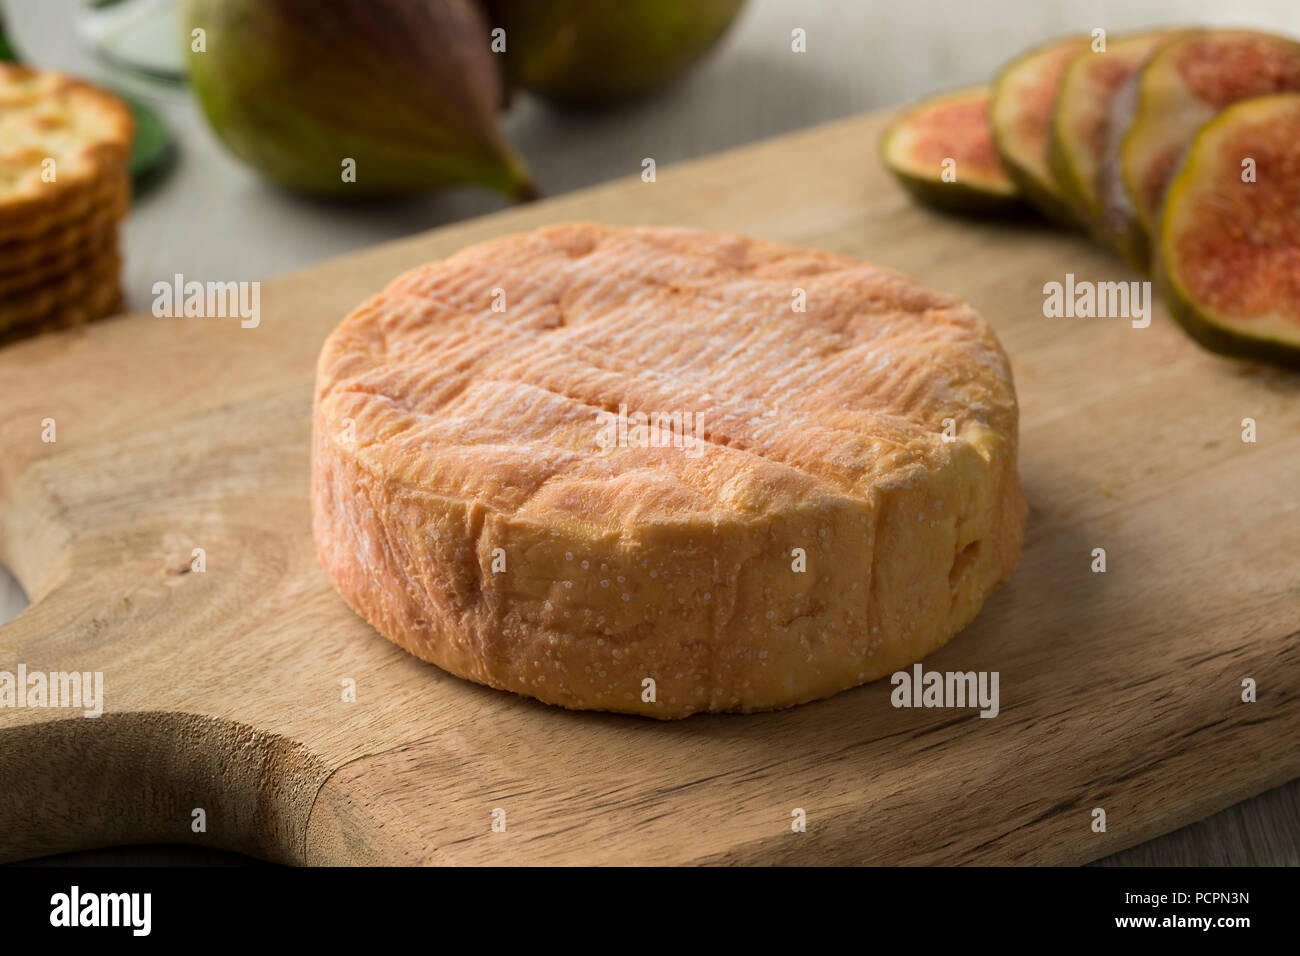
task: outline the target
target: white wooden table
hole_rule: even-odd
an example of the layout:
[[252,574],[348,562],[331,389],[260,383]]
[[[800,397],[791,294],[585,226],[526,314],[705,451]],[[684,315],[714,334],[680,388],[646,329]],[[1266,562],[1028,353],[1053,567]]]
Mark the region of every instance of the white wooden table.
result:
[[[621,109],[594,113],[557,111],[519,95],[504,118],[505,132],[531,166],[543,192],[551,195],[636,172],[647,155],[663,165],[847,115],[899,103],[937,89],[984,82],[1004,60],[1052,36],[1102,27],[1110,33],[1163,24],[1257,25],[1300,36],[1300,3],[1291,0],[954,0],[753,0],[714,54],[680,84],[654,98]],[[401,203],[332,205],[296,197],[268,186],[224,152],[185,92],[152,90],[147,95],[177,133],[182,156],[170,178],[138,203],[125,227],[125,284],[131,308],[147,308],[153,282],[178,273],[207,280],[261,279],[390,239],[501,208],[505,202],[488,192],[466,188]],[[1229,809],[1208,820],[1109,858],[1104,863],[1300,865],[1300,787],[1300,780]],[[1,0],[11,38],[32,62],[97,77],[104,74],[72,26],[82,7],[80,0]],[[134,848],[71,856],[71,861],[86,863],[223,862],[227,855],[185,849]],[[13,616],[27,603],[16,585],[0,570],[0,622]],[[797,26],[807,33],[807,53],[790,53],[790,32]]]

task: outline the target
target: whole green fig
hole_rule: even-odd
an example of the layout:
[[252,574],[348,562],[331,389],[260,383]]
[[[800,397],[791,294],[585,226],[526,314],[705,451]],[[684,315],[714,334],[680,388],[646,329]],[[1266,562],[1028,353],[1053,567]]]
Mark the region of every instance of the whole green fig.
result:
[[182,11],[192,82],[213,129],[231,151],[272,180],[295,189],[337,196],[392,196],[461,183],[479,183],[517,198],[532,194],[528,171],[506,142],[496,122],[502,95],[500,70],[482,12],[467,0],[185,0]]
[[669,83],[695,63],[721,38],[743,5],[745,0],[484,0],[493,25],[505,30],[507,76],[511,83],[551,100],[574,105],[602,105],[650,93]]

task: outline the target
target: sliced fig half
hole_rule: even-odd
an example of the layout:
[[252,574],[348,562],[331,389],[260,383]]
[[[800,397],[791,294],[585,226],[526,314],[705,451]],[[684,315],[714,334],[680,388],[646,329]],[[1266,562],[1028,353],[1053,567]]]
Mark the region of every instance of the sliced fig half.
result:
[[1113,38],[1101,51],[1090,46],[1074,54],[1065,66],[1051,122],[1048,144],[1048,163],[1054,179],[1080,221],[1094,226],[1102,220],[1103,204],[1099,189],[1099,177],[1107,147],[1111,104],[1126,82],[1160,45],[1179,34],[1169,31],[1156,31]]
[[1070,205],[1051,171],[1048,161],[1048,140],[1054,107],[1066,65],[1076,53],[1089,48],[1089,38],[1071,35],[1034,49],[1004,67],[995,80],[990,107],[990,119],[996,149],[1007,172],[1029,201],[1047,216],[1059,222],[1073,224],[1075,219]]
[[1115,211],[1119,232],[1130,232],[1139,249],[1144,248],[1160,222],[1160,210],[1167,187],[1196,131],[1217,113],[1240,100],[1277,93],[1300,91],[1300,43],[1280,36],[1245,30],[1208,30],[1171,41],[1155,53],[1138,74],[1132,116],[1119,149],[1119,171],[1129,208],[1121,201]]
[[932,96],[904,110],[887,128],[881,138],[881,155],[887,168],[918,201],[941,210],[969,215],[1019,215],[1028,210],[1018,190],[1001,165],[994,147],[989,122],[989,87],[982,86]]
[[1124,82],[1109,104],[1106,143],[1098,171],[1097,186],[1100,203],[1100,218],[1093,226],[1094,235],[1142,272],[1150,268],[1150,243],[1138,220],[1123,181],[1120,150],[1136,109],[1141,68]]
[[1300,94],[1282,94],[1241,101],[1218,114],[1196,135],[1166,194],[1159,235],[1157,276],[1171,312],[1196,340],[1216,352],[1300,368]]

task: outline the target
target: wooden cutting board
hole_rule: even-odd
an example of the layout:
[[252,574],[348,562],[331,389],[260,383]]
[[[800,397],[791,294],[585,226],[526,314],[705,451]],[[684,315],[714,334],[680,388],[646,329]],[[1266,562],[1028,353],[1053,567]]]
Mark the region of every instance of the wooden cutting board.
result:
[[[106,713],[95,720],[52,709],[0,709],[0,858],[132,842],[198,842],[284,862],[557,863],[1081,863],[1146,840],[1300,775],[1300,376],[1214,358],[1190,343],[1158,306],[1149,329],[1118,319],[1044,318],[1045,281],[1138,279],[1122,263],[1079,238],[1042,227],[981,225],[943,218],[912,205],[878,166],[875,145],[884,118],[872,115],[640,177],[421,235],[263,284],[261,326],[243,330],[236,319],[127,317],[0,351],[0,554],[32,596],[32,607],[0,632],[0,670],[102,671]],[[998,670],[1002,711],[894,709],[886,681],[780,713],[697,717],[674,723],[561,710],[458,680],[397,650],[345,607],[317,566],[308,523],[309,425],[314,361],[322,340],[348,310],[399,272],[491,236],[578,218],[732,230],[843,253],[898,268],[968,299],[991,321],[1012,359],[1022,406],[1022,474],[1031,508],[1019,569],[968,629],[925,662],[931,670]],[[1243,679],[1257,681],[1258,702],[1242,702]],[[1258,441],[1242,442],[1242,419],[1255,419]],[[1107,571],[1092,571],[1094,548],[1106,549]],[[791,831],[795,808],[806,811],[807,832]],[[1096,807],[1106,810],[1106,832],[1093,831]],[[47,418],[55,420],[55,443],[41,441]],[[194,548],[204,549],[205,570],[192,571]],[[342,700],[345,681],[356,681],[356,702]],[[494,810],[505,811],[505,832],[493,832]]]

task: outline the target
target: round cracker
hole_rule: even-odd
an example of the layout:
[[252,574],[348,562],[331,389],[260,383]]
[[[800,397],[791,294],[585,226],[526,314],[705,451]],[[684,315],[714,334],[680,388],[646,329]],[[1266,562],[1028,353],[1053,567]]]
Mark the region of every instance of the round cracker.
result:
[[94,211],[82,221],[49,231],[31,239],[0,241],[0,272],[8,274],[25,270],[51,258],[65,255],[74,250],[83,250],[103,236],[116,233],[123,211],[121,207],[107,206]]
[[45,285],[57,282],[75,272],[91,270],[107,255],[116,252],[117,234],[115,226],[84,236],[80,242],[24,265],[21,269],[0,271],[0,299]]
[[104,210],[111,210],[115,219],[122,219],[129,211],[131,196],[131,182],[127,170],[123,167],[104,177],[94,190],[41,210],[35,210],[26,218],[17,222],[7,222],[0,213],[0,249],[14,244],[33,242],[46,242],[63,230],[75,229]]
[[33,319],[8,327],[0,326],[0,347],[39,334],[83,325],[89,322],[119,314],[124,311],[125,301],[120,288],[112,285],[106,285],[94,295],[76,304],[55,310]]
[[[0,229],[17,230],[34,220],[48,220],[100,194],[107,180],[116,180],[128,163],[135,125],[129,107],[113,93],[58,72],[41,71],[19,64],[0,63]],[[48,162],[53,161],[54,181],[47,181]]]
[[8,296],[0,296],[0,329],[23,323],[64,308],[76,306],[79,300],[89,299],[104,292],[105,288],[120,288],[120,257],[115,250],[52,282]]

